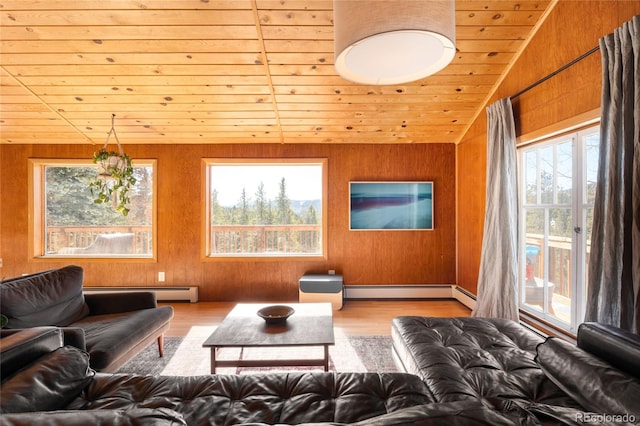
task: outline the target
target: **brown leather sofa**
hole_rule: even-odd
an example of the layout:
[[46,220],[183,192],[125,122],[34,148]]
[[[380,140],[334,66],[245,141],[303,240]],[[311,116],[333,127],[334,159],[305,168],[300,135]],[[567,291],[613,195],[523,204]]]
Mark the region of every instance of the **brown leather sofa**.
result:
[[513,322],[500,319],[400,317],[392,321],[393,350],[397,362],[410,373],[278,373],[261,375],[149,376],[97,373],[90,366],[88,352],[65,344],[62,330],[54,327],[24,329],[0,340],[0,425],[37,425],[282,425],[287,424],[380,426],[403,425],[574,425],[593,423],[604,425],[638,424],[640,419],[640,337],[608,326],[586,322],[579,327],[577,345],[558,338],[544,338]]
[[640,336],[610,326],[594,323],[584,323],[580,325],[577,336],[577,344],[555,337],[545,338],[513,321],[501,319],[479,318],[435,318],[415,316],[396,317],[392,322],[393,355],[398,366],[405,371],[419,376],[427,386],[435,401],[441,403],[485,401],[501,412],[519,413],[523,420],[535,418],[548,424],[640,424]]
[[7,426],[40,425],[282,425],[287,424],[380,426],[403,425],[579,425],[590,423],[605,425],[637,424],[640,417],[639,394],[640,337],[613,328],[596,324],[584,324],[580,327],[577,346],[560,339],[535,337],[516,324],[499,320],[404,317],[394,322],[395,333],[407,344],[405,356],[416,356],[417,375],[402,373],[279,373],[259,375],[213,375],[186,377],[145,376],[97,373],[89,367],[89,354],[72,346],[63,346],[62,330],[52,327],[26,329],[0,340],[0,423]]
[[155,292],[140,292],[89,294],[83,294],[83,268],[72,265],[65,267],[4,280],[0,284],[0,312],[8,318],[8,323],[2,331],[0,336],[6,336],[22,329],[43,326],[56,326],[64,328],[65,343],[87,350],[91,357],[91,368],[97,371],[108,372],[115,371],[153,341],[157,341],[160,357],[163,349],[163,334],[168,328],[173,315],[173,308],[169,306],[158,307]]
[[343,373],[321,372],[276,373],[257,375],[235,375],[177,376],[171,377],[97,373],[90,368],[88,353],[72,346],[63,346],[62,330],[52,327],[26,329],[0,340],[0,355],[2,383],[0,389],[0,423],[7,426],[62,425],[220,425],[311,424],[372,426],[393,425],[503,425],[514,424],[509,418],[481,403],[457,402],[449,404],[435,404],[427,388],[417,376],[403,373]]

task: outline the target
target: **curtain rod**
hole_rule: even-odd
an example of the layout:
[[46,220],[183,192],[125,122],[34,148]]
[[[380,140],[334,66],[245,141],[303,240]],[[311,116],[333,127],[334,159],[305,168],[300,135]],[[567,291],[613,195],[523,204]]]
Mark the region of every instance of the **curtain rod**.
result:
[[576,58],[555,71],[542,78],[523,89],[510,97],[512,100],[516,98],[535,87],[556,75],[587,57],[600,49],[601,47],[597,46],[587,52]]

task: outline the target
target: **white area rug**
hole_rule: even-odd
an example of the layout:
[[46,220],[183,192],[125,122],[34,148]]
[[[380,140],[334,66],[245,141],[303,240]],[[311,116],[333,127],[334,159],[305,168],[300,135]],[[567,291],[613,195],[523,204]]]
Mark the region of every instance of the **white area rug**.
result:
[[[202,343],[215,331],[215,326],[193,326],[185,338],[167,338],[165,345],[165,355],[162,359],[158,357],[156,344],[152,344],[137,356],[122,367],[118,372],[123,373],[152,374],[179,376],[210,375],[210,348],[203,348]],[[329,347],[330,363],[330,371],[353,372],[375,371],[380,372],[393,372],[398,371],[393,362],[391,354],[391,339],[387,336],[347,336],[339,329],[334,329],[335,345]],[[278,348],[243,348],[242,359],[323,358],[323,347],[280,347]],[[263,372],[290,371],[322,371],[322,367],[302,367],[250,368],[226,367],[217,369],[217,374],[247,374]],[[239,359],[241,348],[225,348],[219,351],[218,359]]]

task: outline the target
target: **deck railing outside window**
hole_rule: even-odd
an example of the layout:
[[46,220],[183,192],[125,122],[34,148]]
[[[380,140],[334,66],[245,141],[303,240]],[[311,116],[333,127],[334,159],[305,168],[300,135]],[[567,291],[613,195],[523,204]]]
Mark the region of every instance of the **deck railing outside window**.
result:
[[131,254],[142,255],[151,254],[152,250],[152,231],[151,226],[116,226],[112,227],[98,226],[85,226],[81,227],[69,226],[48,226],[45,244],[47,254],[71,254],[70,250],[84,249],[90,247],[97,239],[99,235],[112,234],[133,234]]
[[226,225],[215,225],[211,227],[211,256],[255,253],[263,255],[292,254],[318,254],[322,252],[321,224],[311,224],[309,225],[240,225],[236,226]]
[[[211,240],[212,255],[228,255],[252,253],[259,253],[269,255],[286,253],[291,254],[309,254],[322,253],[321,225],[311,225],[267,225],[245,226],[217,225],[211,227]],[[97,239],[99,235],[112,234],[133,234],[131,254],[150,254],[152,249],[152,231],[150,226],[85,227],[59,226],[48,226],[47,230],[46,245],[47,254],[70,254],[70,249],[83,249],[91,246]]]

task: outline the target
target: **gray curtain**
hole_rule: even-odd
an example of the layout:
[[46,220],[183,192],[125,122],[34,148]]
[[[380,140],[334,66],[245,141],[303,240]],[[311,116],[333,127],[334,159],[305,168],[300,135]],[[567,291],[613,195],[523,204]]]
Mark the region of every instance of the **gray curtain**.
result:
[[600,40],[603,76],[600,148],[598,178],[595,200],[589,266],[586,321],[595,321],[617,326],[636,333],[640,330],[639,307],[640,267],[640,42],[640,14]]
[[486,189],[486,203],[484,229],[476,306],[472,314],[476,317],[491,317],[518,320],[517,293],[517,189],[515,128],[511,102],[508,97],[489,106],[487,110],[488,122]]

